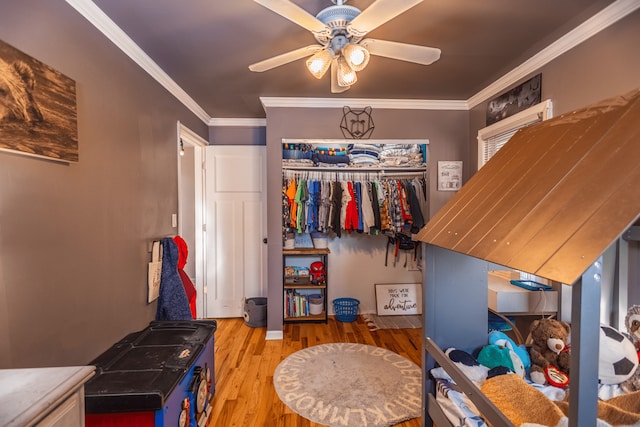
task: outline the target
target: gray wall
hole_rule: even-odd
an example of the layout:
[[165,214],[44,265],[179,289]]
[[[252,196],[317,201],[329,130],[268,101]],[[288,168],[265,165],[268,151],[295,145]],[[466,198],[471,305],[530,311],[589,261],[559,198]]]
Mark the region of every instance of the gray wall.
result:
[[[125,334],[145,326],[155,315],[155,304],[146,305],[146,269],[148,241],[175,233],[169,217],[177,211],[176,120],[217,144],[252,144],[264,142],[264,128],[208,128],[63,1],[0,0],[0,38],[77,81],[80,162],[68,165],[0,152],[0,368],[85,364]],[[640,49],[640,10],[542,68],[544,97],[552,97],[558,114],[640,86]],[[268,198],[279,202],[269,205],[269,330],[280,330],[282,319],[276,302],[281,302],[280,190],[280,140],[284,137],[340,138],[341,109],[268,109],[267,114]],[[373,138],[430,138],[431,161],[463,159],[466,178],[476,163],[476,132],[484,123],[484,104],[467,112],[374,110],[376,128]],[[444,204],[451,194],[432,191],[431,213]],[[640,260],[636,252],[634,260],[637,266]]]
[[64,1],[0,1],[0,39],[65,74],[76,82],[79,150],[78,164],[64,164],[0,151],[0,368],[86,364],[124,335],[146,326],[155,316],[156,303],[146,304],[146,266],[149,259],[148,241],[176,233],[171,226],[171,214],[177,212],[177,120],[207,139],[208,128],[127,57]]
[[[267,109],[267,196],[270,201],[279,201],[268,205],[268,323],[267,327],[269,331],[278,331],[282,329],[282,271],[281,210],[281,144],[283,138],[343,138],[339,127],[342,117],[342,108],[325,109],[319,108],[282,108],[272,107]],[[429,139],[429,164],[435,164],[439,160],[463,160],[467,165],[468,157],[468,115],[466,111],[399,110],[388,109],[373,109],[372,115],[375,126],[371,139]],[[454,193],[436,191],[435,182],[436,168],[431,168],[429,177],[430,185],[430,209],[432,214],[443,205]],[[354,268],[361,268],[365,263],[358,264],[358,252],[349,254],[354,256]],[[347,236],[339,244],[349,244]]]
[[[612,97],[625,94],[640,87],[640,49],[637,45],[640,41],[640,9],[579,45],[523,79],[526,80],[537,73],[542,72],[542,99],[552,99],[554,116],[558,116],[593,103]],[[629,305],[640,304],[640,248],[637,242],[631,242],[629,253]],[[474,159],[471,163],[477,166],[477,131],[485,125],[486,102],[470,110],[470,152]]]
[[[623,94],[640,87],[640,49],[637,45],[640,41],[640,9],[636,11],[609,27],[522,79],[526,81],[534,75],[542,72],[542,99],[551,99],[553,103],[553,114],[557,116],[599,101],[615,96]],[[473,158],[472,164],[477,166],[477,131],[485,126],[487,101],[470,110],[470,138],[471,154]]]
[[264,126],[211,126],[209,129],[209,142],[213,145],[265,145],[265,138],[266,130]]

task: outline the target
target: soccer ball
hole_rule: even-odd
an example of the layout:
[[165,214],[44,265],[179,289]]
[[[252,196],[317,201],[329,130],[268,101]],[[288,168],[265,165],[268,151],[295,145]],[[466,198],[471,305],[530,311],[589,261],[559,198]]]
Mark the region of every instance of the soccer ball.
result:
[[599,369],[598,376],[600,384],[618,384],[623,382],[632,376],[639,364],[638,355],[632,342],[620,332],[610,326],[600,325],[599,350]]

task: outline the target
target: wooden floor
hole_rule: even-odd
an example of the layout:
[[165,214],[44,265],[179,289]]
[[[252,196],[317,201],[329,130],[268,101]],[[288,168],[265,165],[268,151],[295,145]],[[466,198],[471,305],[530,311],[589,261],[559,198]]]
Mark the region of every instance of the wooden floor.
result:
[[[351,323],[342,323],[331,317],[328,324],[285,324],[283,340],[265,340],[266,328],[252,328],[245,325],[243,319],[219,319],[215,337],[215,374],[216,392],[212,402],[212,411],[208,426],[213,427],[243,426],[248,427],[317,427],[321,425],[300,417],[281,402],[273,387],[273,374],[278,364],[291,353],[310,346],[327,343],[342,342],[361,343],[385,348],[400,354],[421,366],[421,329],[381,330],[370,332],[361,318]],[[400,427],[418,427],[422,425],[421,419],[414,419],[396,425]]]

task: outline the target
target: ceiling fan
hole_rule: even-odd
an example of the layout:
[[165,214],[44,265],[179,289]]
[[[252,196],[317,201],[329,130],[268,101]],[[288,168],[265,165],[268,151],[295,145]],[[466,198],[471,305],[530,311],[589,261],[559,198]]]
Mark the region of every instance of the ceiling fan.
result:
[[369,61],[370,55],[380,56],[427,65],[440,59],[441,50],[436,48],[369,38],[365,38],[366,34],[376,28],[423,1],[421,0],[376,0],[363,11],[355,7],[343,4],[348,0],[330,0],[335,4],[320,11],[315,17],[289,0],[253,0],[261,5],[310,31],[315,37],[317,44],[310,45],[266,59],[249,66],[250,71],[263,72],[299,59],[309,57],[306,62],[307,67],[313,76],[319,79],[331,68],[331,93],[340,93],[349,89],[357,80],[357,72],[365,68]]

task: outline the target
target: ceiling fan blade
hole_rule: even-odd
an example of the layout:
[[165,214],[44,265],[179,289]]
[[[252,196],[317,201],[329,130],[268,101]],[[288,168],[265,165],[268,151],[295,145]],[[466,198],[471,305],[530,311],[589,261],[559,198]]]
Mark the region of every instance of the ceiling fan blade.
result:
[[350,88],[350,86],[343,87],[338,84],[338,76],[337,78],[338,68],[337,59],[334,59],[331,64],[331,93],[340,93],[344,92]]
[[368,50],[370,54],[405,61],[426,65],[431,64],[439,59],[441,54],[441,50],[437,48],[395,42],[368,38],[361,41],[359,44]]
[[323,46],[319,45],[310,45],[288,52],[284,53],[250,65],[249,70],[256,72],[263,72],[288,63],[311,55],[323,49]]
[[424,0],[377,0],[352,20],[348,26],[348,30],[350,34],[362,37],[369,32],[423,1]]
[[288,0],[253,0],[257,3],[265,7],[304,28],[312,32],[322,32],[326,30],[326,25],[308,12],[295,4]]

